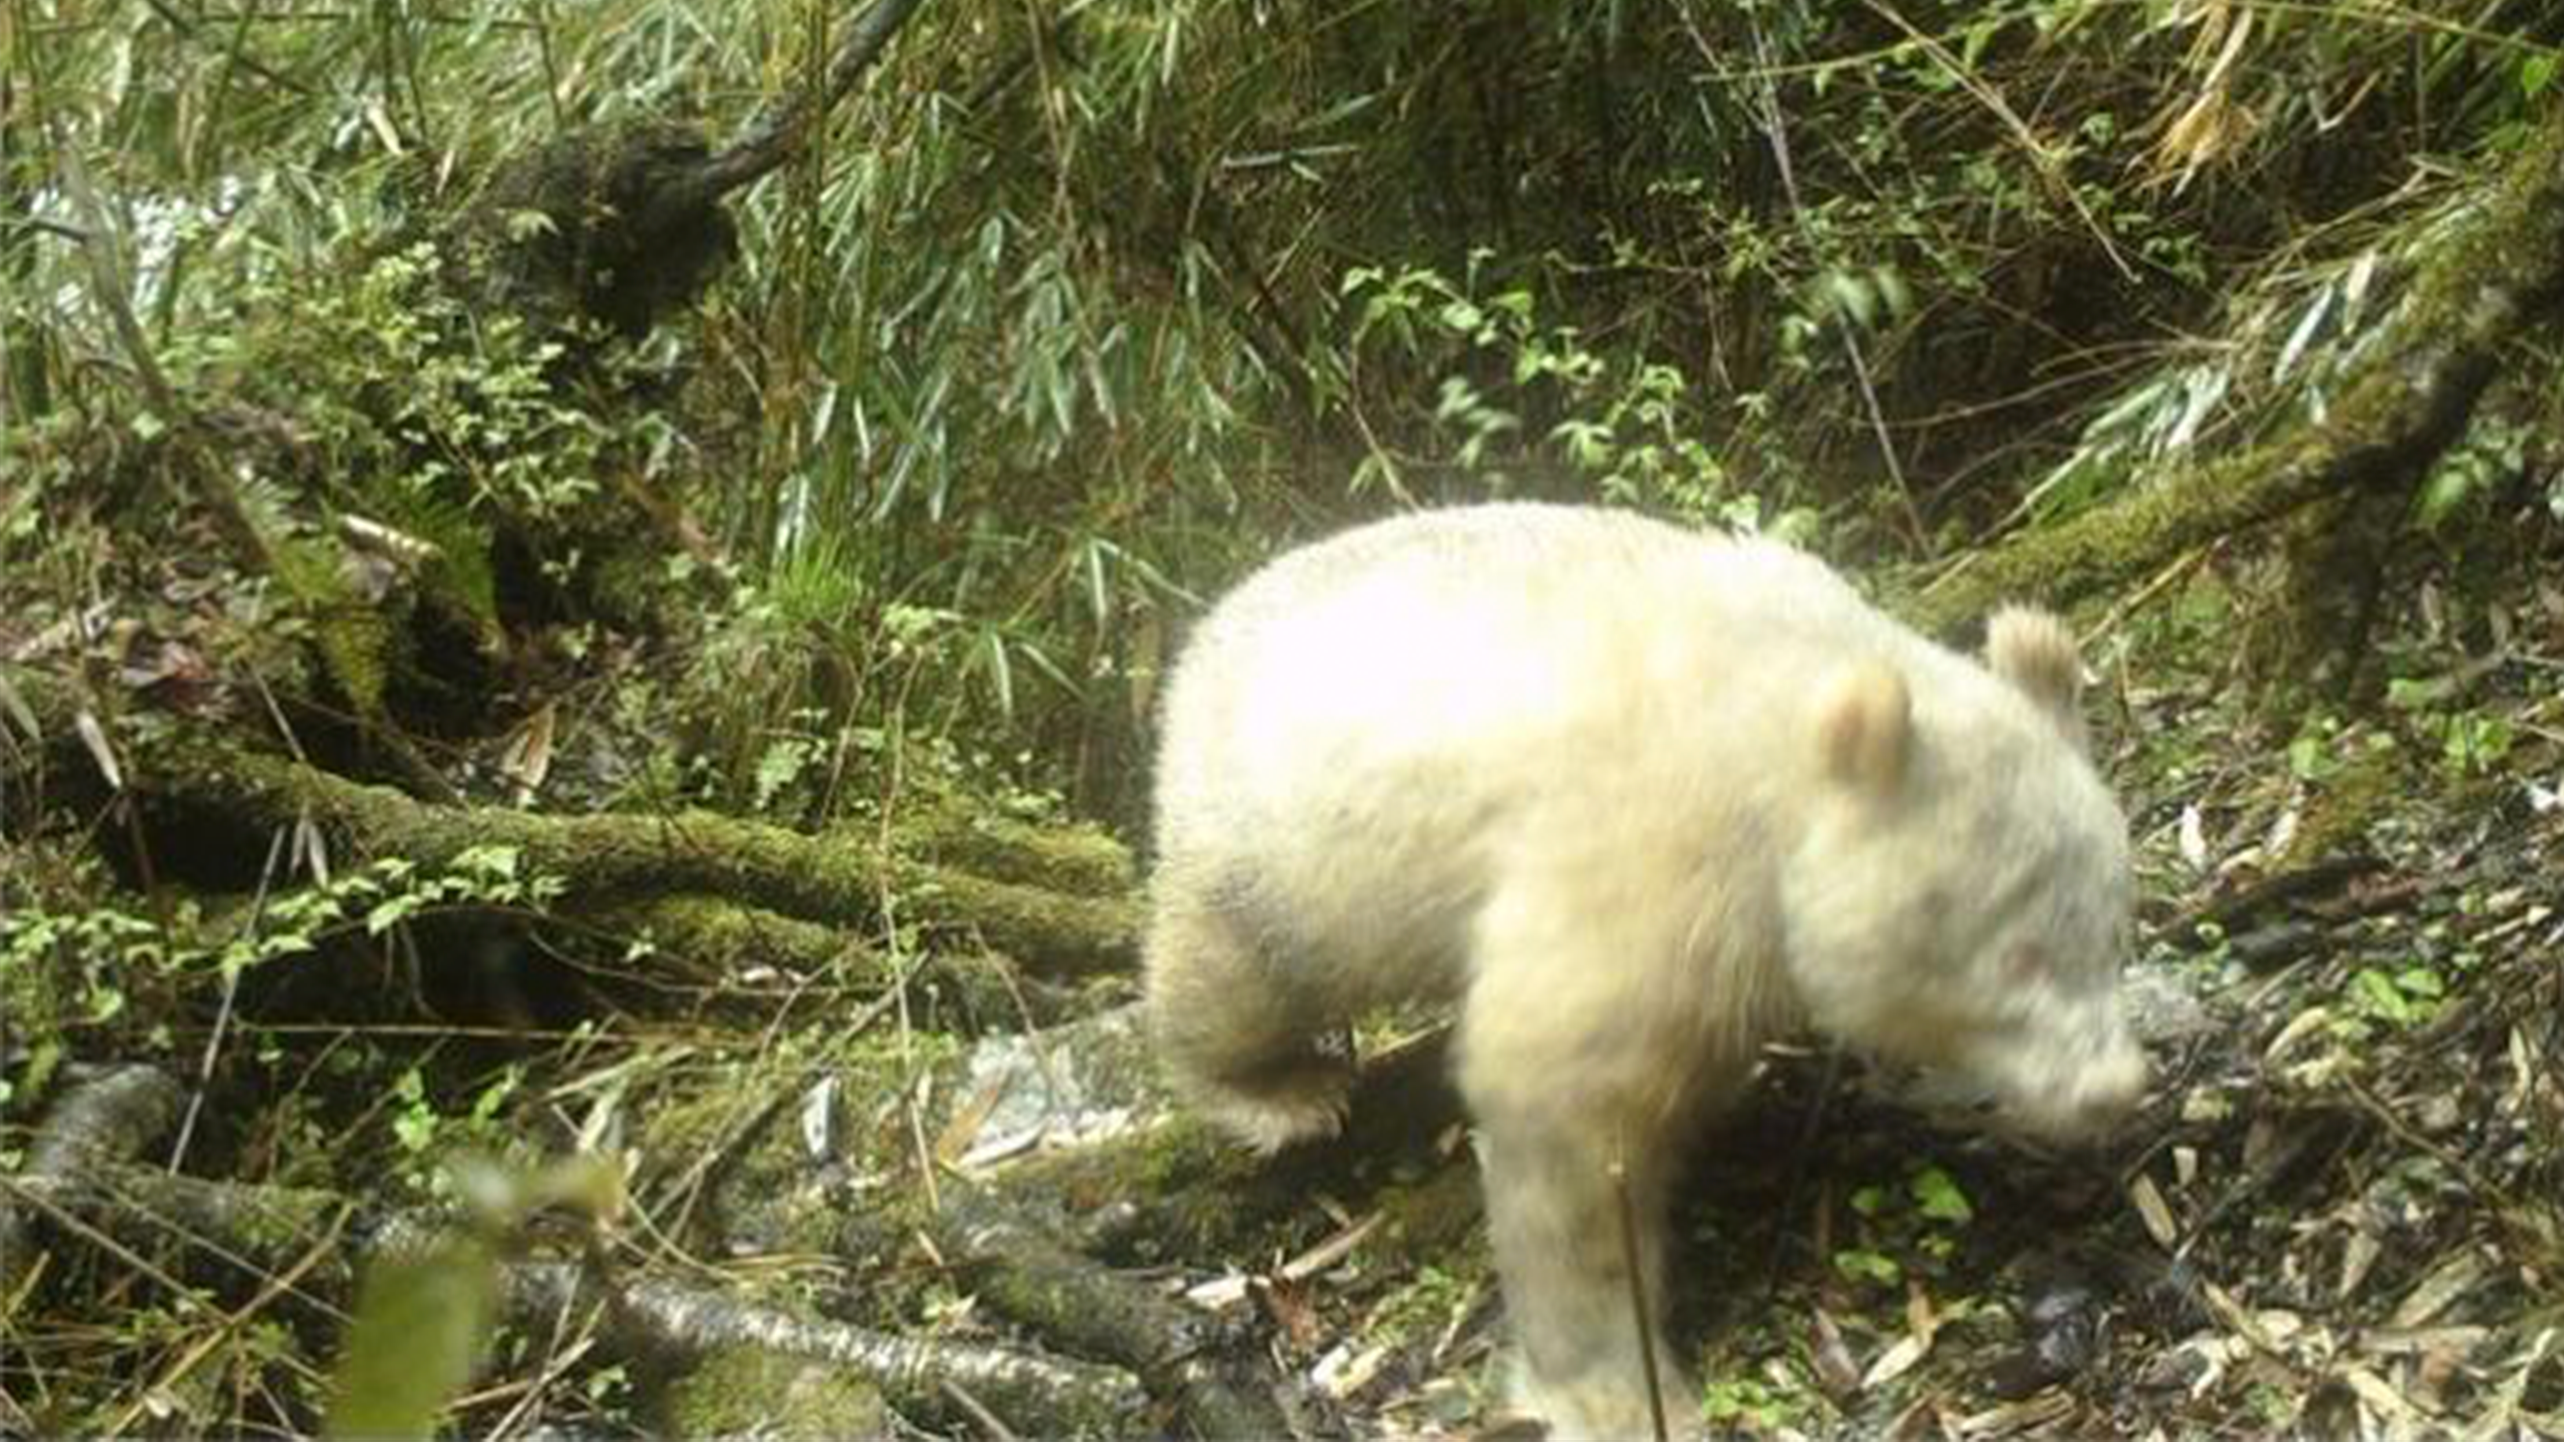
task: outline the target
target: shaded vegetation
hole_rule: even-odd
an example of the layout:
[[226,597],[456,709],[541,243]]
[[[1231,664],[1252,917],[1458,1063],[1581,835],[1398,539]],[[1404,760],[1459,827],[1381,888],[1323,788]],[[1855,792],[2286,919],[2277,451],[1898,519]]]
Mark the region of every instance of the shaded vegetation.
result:
[[2564,899],[2553,876],[2564,729],[2556,301],[2564,244],[2564,20],[2545,5],[2145,3],[1045,7],[621,1],[558,8],[232,12],[143,3],[0,11],[0,1435],[625,1430],[971,1435],[1460,1433],[1500,1416],[1499,1337],[1465,1133],[1412,1017],[1382,1020],[1347,1139],[1263,1164],[1166,1112],[1125,1009],[1154,687],[1199,600],[1277,547],[1394,506],[1516,495],[1606,502],[1790,536],[1867,575],[1911,617],[1956,632],[2002,596],[2073,605],[2099,665],[2104,755],[2138,826],[2149,925],[2135,976],[2161,1081],[2143,1119],[2102,1158],[2032,1158],[1944,1130],[1898,1081],[1785,1050],[1694,1178],[1674,1317],[1713,1423],[1753,1431],[2557,1431],[2564,1406],[2552,1281],[2564,1264]]

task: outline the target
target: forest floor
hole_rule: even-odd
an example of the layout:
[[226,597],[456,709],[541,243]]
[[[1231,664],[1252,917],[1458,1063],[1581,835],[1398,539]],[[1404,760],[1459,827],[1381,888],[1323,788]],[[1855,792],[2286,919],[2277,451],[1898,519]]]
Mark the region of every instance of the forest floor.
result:
[[[2561,612],[2537,596],[2499,655],[2467,655],[2448,632],[2416,626],[2381,658],[2400,678],[2376,720],[2276,734],[2214,670],[2119,676],[2114,761],[2142,847],[2143,946],[2127,982],[2158,1071],[2144,1113],[2105,1146],[2053,1156],[1977,1134],[1912,1079],[1836,1069],[1804,1047],[1775,1050],[1756,1100],[1703,1141],[1682,1208],[1686,1246],[1672,1269],[1675,1339],[1702,1362],[1708,1418],[1745,1434],[1895,1436],[2564,1436],[2563,1165],[2564,873],[2558,873]],[[1163,1285],[1238,1320],[1357,1435],[1462,1434],[1501,1422],[1501,1306],[1478,1231],[1414,1221],[1437,1168],[1471,1171],[1457,1127],[1358,1180],[1316,1189],[1256,1247],[1164,1259]]]
[[[1400,1016],[1365,1029],[1366,1081],[1345,1139],[1257,1163],[1170,1110],[1132,1024],[1128,955],[1062,979],[950,939],[796,969],[785,930],[721,975],[639,945],[580,952],[488,921],[567,908],[533,859],[466,853],[427,891],[385,874],[334,918],[236,968],[105,975],[147,1027],[105,1018],[11,1038],[0,1231],[8,1343],[0,1433],[308,1430],[325,1402],[351,1303],[316,1283],[320,1259],[470,1206],[446,1159],[479,1150],[530,1169],[575,1150],[622,1158],[620,1193],[567,1232],[506,1224],[511,1320],[447,1425],[478,1436],[764,1428],[777,1435],[1135,1432],[1469,1435],[1503,1427],[1502,1306],[1485,1251],[1466,1127],[1438,1072],[1435,1018]],[[2273,726],[2220,662],[2218,611],[2156,619],[2102,680],[2101,746],[2138,834],[2145,906],[2130,987],[2158,1071],[2143,1114],[2098,1150],[2051,1156],[1978,1135],[1922,1087],[1802,1045],[1775,1049],[1753,1100],[1702,1142],[1684,1198],[1670,1301],[1675,1344],[1699,1362],[1709,1420],[1752,1435],[2563,1435],[2564,873],[2558,870],[2564,602],[2533,586],[2466,627],[2433,595],[2371,659],[2395,680],[2370,711]],[[97,609],[4,629],[14,761],[151,769],[155,731],[243,696],[245,627],[220,594],[168,578],[122,627]],[[84,1093],[138,1060],[175,1106],[123,1152],[162,1159],[65,1184],[49,1146]],[[120,884],[85,856],[149,821],[162,876],[209,874],[169,814],[100,808],[70,834],[28,827],[39,784],[18,787],[16,862]],[[101,957],[137,957],[130,929],[32,931],[24,912],[10,954],[95,1010]],[[110,733],[40,736],[37,677],[78,661],[135,700]],[[1126,899],[1128,862],[1088,832],[1018,872]],[[216,871],[245,888],[261,873],[237,841]],[[905,905],[931,912],[939,882],[915,871]]]
[[42,122],[0,146],[0,1060],[0,1442],[49,1436],[1506,1437],[1506,1321],[1440,1016],[1368,1018],[1344,1136],[1257,1159],[1166,1096],[1135,1014],[1151,707],[1196,603],[1286,541],[1392,503],[1594,498],[1810,539],[1921,632],[1956,636],[2016,598],[2070,615],[2093,665],[2096,756],[2133,822],[2142,906],[2126,982],[2155,1071],[2138,1115],[2074,1153],[1990,1137],[1941,1085],[1791,1039],[1689,1157],[1664,1303],[1708,1428],[1762,1437],[2564,1436],[2564,395],[2552,340],[2564,299],[2564,6],[2255,4],[1943,6],[866,6],[538,6],[466,26],[425,5],[212,9],[152,3],[0,24],[0,110]]

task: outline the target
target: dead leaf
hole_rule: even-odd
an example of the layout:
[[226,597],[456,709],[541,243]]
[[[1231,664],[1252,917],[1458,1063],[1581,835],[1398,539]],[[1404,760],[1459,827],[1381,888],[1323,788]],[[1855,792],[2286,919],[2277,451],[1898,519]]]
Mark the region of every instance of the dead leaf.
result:
[[2514,1423],[2523,1421],[2521,1404],[2531,1379],[2544,1364],[2564,1334],[2553,1326],[2541,1330],[2528,1348],[2511,1362],[2509,1372],[2474,1422],[2461,1435],[2464,1442],[2491,1442],[2511,1435]]
[[2404,1329],[2417,1328],[2437,1317],[2453,1302],[2479,1285],[2487,1270],[2482,1257],[2470,1249],[2460,1253],[2435,1269],[2414,1286],[2389,1319],[2389,1327]]
[[2140,1172],[2129,1184],[2129,1198],[2150,1236],[2159,1247],[2169,1250],[2175,1246],[2179,1238],[2179,1227],[2159,1189],[2148,1174]]
[[553,754],[557,713],[557,704],[548,700],[511,732],[502,751],[499,768],[512,784],[514,803],[520,806],[528,804],[547,778]]
[[1857,1394],[1861,1385],[1861,1373],[1839,1328],[1827,1311],[1820,1307],[1813,1312],[1810,1357],[1819,1386],[1839,1403]]
[[2481,1326],[2456,1326],[2405,1333],[2378,1333],[2361,1336],[2358,1348],[2367,1355],[2409,1358],[2408,1364],[2401,1372],[2409,1399],[2422,1409],[2435,1414],[2444,1412],[2450,1404],[2449,1391],[2454,1387],[2472,1392],[2475,1372],[2469,1365],[2473,1355],[2492,1341],[2493,1329]]
[[1251,1279],[1248,1292],[1294,1347],[1303,1352],[1314,1350],[1323,1337],[1322,1319],[1309,1300],[1307,1288],[1279,1277]]
[[125,786],[122,767],[112,745],[101,724],[90,710],[84,707],[75,715],[75,730],[112,790],[121,792]]
[[2265,1068],[2275,1068],[2282,1057],[2294,1048],[2298,1042],[2308,1037],[2321,1034],[2332,1020],[2331,1012],[2323,1006],[2314,1006],[2301,1011],[2286,1024],[2263,1051],[2262,1063]]
[[2185,805],[2179,820],[2177,837],[2179,854],[2194,871],[2205,873],[2209,866],[2209,853],[2202,814],[2195,803]]
[[1277,1274],[1285,1280],[1296,1283],[1305,1281],[1332,1268],[1355,1250],[1383,1222],[1384,1214],[1376,1211],[1354,1224],[1343,1227],[1310,1249],[1284,1263]]
[[304,867],[317,885],[328,886],[331,875],[331,865],[325,838],[307,812],[297,817],[290,853],[294,861]]
[[823,1077],[805,1092],[800,1109],[799,1122],[805,1157],[814,1163],[823,1164],[836,1160],[840,1154],[838,1099],[841,1085],[840,1077],[832,1073]]
[[1881,1436],[1894,1442],[1919,1442],[1926,1437],[1951,1435],[1951,1420],[1939,1398],[1927,1396],[1913,1401],[1882,1430]]
[[2418,1435],[2428,1424],[2428,1416],[2382,1378],[2365,1368],[2347,1365],[2336,1374],[2369,1410],[2387,1422],[2389,1435],[2405,1436]]
[[2381,1246],[2373,1231],[2365,1225],[2354,1225],[2345,1244],[2336,1291],[2336,1301],[2346,1301],[2354,1294],[2364,1281],[2381,1253]]
[[2015,1435],[2060,1423],[2074,1412],[2076,1405],[2072,1396],[2061,1389],[2051,1389],[2031,1397],[1958,1418],[1950,1430],[1954,1436],[1968,1439],[1997,1438]]
[[1935,1339],[1942,1321],[1928,1295],[1920,1285],[1909,1280],[1905,1312],[1909,1331],[1920,1340],[1927,1349]]
[[1232,1272],[1187,1288],[1183,1294],[1187,1301],[1206,1310],[1226,1310],[1242,1303],[1248,1298],[1250,1280],[1243,1272]]
[[1338,1402],[1345,1401],[1363,1390],[1378,1374],[1394,1350],[1383,1343],[1356,1351],[1353,1342],[1346,1341],[1332,1348],[1311,1370],[1310,1380]]
[[153,642],[137,642],[116,671],[118,681],[133,691],[160,691],[183,706],[199,699],[215,680],[213,669],[195,648],[176,640],[164,639]]
[[40,726],[31,708],[4,670],[0,672],[0,716],[12,722],[27,741],[31,743],[40,739]]
[[1862,1391],[1885,1385],[1908,1372],[1929,1354],[1930,1339],[1909,1333],[1891,1345],[1876,1358],[1860,1380]]
[[2496,1329],[2481,1325],[2454,1325],[2413,1329],[2377,1329],[2362,1333],[2357,1342],[2359,1351],[2374,1356],[2446,1357],[2463,1362],[2498,1338]]
[[939,1134],[933,1146],[933,1154],[939,1164],[951,1167],[969,1151],[983,1127],[1002,1099],[1011,1077],[1000,1076],[985,1084],[958,1108]]
[[2261,847],[2263,855],[2274,858],[2285,857],[2296,837],[2301,825],[2301,809],[2293,805],[2283,809],[2275,819]]

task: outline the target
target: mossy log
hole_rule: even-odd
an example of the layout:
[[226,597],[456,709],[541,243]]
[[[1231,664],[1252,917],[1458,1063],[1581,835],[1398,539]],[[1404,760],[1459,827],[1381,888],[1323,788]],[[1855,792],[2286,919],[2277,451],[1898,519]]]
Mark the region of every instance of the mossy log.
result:
[[[819,1364],[860,1380],[901,1410],[933,1419],[963,1421],[954,1387],[1019,1426],[1042,1435],[1110,1435],[1126,1429],[1147,1410],[1144,1392],[1121,1368],[992,1345],[913,1338],[800,1315],[707,1287],[638,1274],[606,1279],[578,1262],[531,1259],[506,1262],[501,1271],[507,1310],[520,1319],[548,1322],[571,1310],[602,1313],[619,1347],[636,1355],[690,1363],[749,1351],[782,1361]],[[64,1173],[10,1179],[8,1191],[34,1221],[119,1245],[136,1255],[173,1254],[170,1268],[250,1291],[291,1275],[291,1293],[306,1303],[333,1311],[371,1260],[433,1245],[441,1231],[432,1219],[406,1214],[372,1216],[354,1201],[324,1190],[202,1180],[129,1163],[103,1161]],[[804,1384],[808,1368],[776,1365],[746,1372],[786,1389]],[[736,1406],[783,1412],[789,1399],[732,1398]]]
[[1189,1432],[1197,1437],[1249,1439],[1288,1435],[1286,1419],[1271,1399],[1272,1371],[1221,1345],[1220,1331],[1209,1318],[1078,1253],[1047,1227],[985,1187],[948,1187],[931,1231],[941,1255],[956,1268],[982,1303],[1074,1354],[1097,1358],[1133,1369],[1153,1392],[1170,1399]]
[[[1124,1434],[1146,1410],[1145,1394],[1129,1373],[1114,1367],[984,1344],[908,1337],[795,1314],[745,1301],[707,1288],[655,1278],[630,1278],[607,1287],[589,1270],[565,1262],[515,1263],[508,1268],[511,1306],[533,1316],[581,1305],[608,1307],[629,1342],[657,1355],[709,1361],[747,1347],[772,1357],[841,1366],[877,1388],[892,1405],[915,1416],[958,1422],[965,1419],[953,1396],[956,1389],[1024,1432],[1045,1436],[1099,1436]],[[757,1415],[783,1409],[751,1398],[732,1398],[735,1409]],[[747,1377],[793,1379],[793,1372],[761,1368]]]
[[648,938],[657,953],[682,959],[688,977],[735,978],[756,969],[792,977],[819,976],[858,958],[855,974],[879,977],[885,987],[902,975],[911,990],[956,1009],[966,1033],[1048,1026],[1084,1014],[1116,989],[1075,976],[1057,980],[1025,975],[1013,959],[1001,953],[970,950],[936,952],[915,960],[903,973],[892,959],[840,927],[804,920],[711,895],[684,893],[574,907],[581,923],[612,936]]
[[2129,487],[2123,498],[1982,552],[1936,580],[1903,610],[1926,630],[1948,633],[2012,598],[2066,607],[2144,579],[2200,546],[2276,522],[2328,496],[2407,489],[2464,432],[2484,391],[2499,372],[2500,353],[2564,300],[2564,108],[2555,109],[2500,178],[2488,183],[2485,203],[2463,230],[2422,264],[2408,296],[2371,345],[2323,419],[2304,423],[2253,449]]
[[[1131,962],[1138,920],[1136,903],[1113,883],[1129,871],[1115,844],[1092,830],[1015,828],[974,835],[966,848],[952,819],[937,815],[913,845],[895,827],[884,837],[841,831],[818,837],[715,813],[550,815],[501,807],[425,803],[393,788],[350,780],[311,764],[253,750],[202,724],[159,726],[123,755],[112,783],[78,742],[80,705],[68,686],[30,673],[16,678],[63,791],[94,796],[102,788],[138,806],[145,834],[241,839],[241,854],[261,854],[265,836],[307,824],[319,828],[343,857],[401,856],[428,867],[443,866],[472,847],[513,847],[526,870],[560,877],[575,910],[685,895],[831,929],[876,931],[886,923],[916,925],[1012,955],[1035,973],[1071,977],[1124,968]],[[930,858],[958,849],[1015,876],[1040,876],[1069,890],[994,877]]]
[[[54,1182],[76,1177],[92,1166],[127,1161],[174,1127],[185,1101],[184,1092],[163,1071],[145,1064],[103,1068],[75,1077],[31,1139],[19,1181]],[[36,1249],[30,1244],[29,1212],[12,1196],[0,1194],[0,1302],[13,1306],[37,1261]]]
[[[135,1064],[76,1078],[43,1118],[20,1173],[0,1180],[0,1297],[17,1298],[43,1232],[113,1248],[148,1269],[202,1280],[221,1290],[281,1295],[335,1317],[361,1269],[382,1258],[423,1255],[444,1236],[444,1222],[428,1212],[379,1209],[324,1189],[226,1182],[179,1175],[131,1160],[175,1127],[184,1094],[162,1071]],[[909,1414],[959,1422],[966,1410],[955,1394],[1042,1435],[1104,1435],[1128,1429],[1147,1407],[1143,1389],[1125,1369],[999,1346],[911,1338],[797,1314],[712,1287],[566,1261],[522,1258],[501,1265],[502,1295],[517,1318],[553,1320],[572,1310],[606,1318],[619,1345],[635,1354],[688,1362],[724,1361],[731,1406],[778,1414],[817,1380],[829,1391],[860,1382]],[[982,1229],[949,1233],[966,1252],[984,1253],[974,1237],[1008,1246],[1022,1239],[1023,1228],[1002,1236]],[[759,1384],[777,1389],[771,1398],[752,1395]]]
[[1394,1224],[1442,1240],[1453,1230],[1422,1212],[1438,1210],[1447,1174],[1458,1171],[1474,1204],[1473,1168],[1447,1166],[1465,1114],[1449,1075],[1447,1033],[1438,1033],[1364,1063],[1354,1089],[1343,1134],[1331,1141],[1292,1148],[1275,1157],[1258,1156],[1189,1113],[1179,1112],[1115,1140],[1050,1152],[1009,1165],[993,1182],[1007,1203],[1051,1227],[1079,1252],[1137,1265],[1185,1257],[1240,1255],[1276,1223],[1309,1216],[1312,1195],[1378,1196]]
[[402,855],[426,865],[443,865],[471,847],[511,846],[529,869],[562,877],[576,894],[599,897],[692,893],[715,895],[789,916],[841,926],[885,913],[1017,954],[1035,968],[1074,973],[1126,964],[1137,924],[1130,903],[1037,890],[710,812],[557,816],[486,807],[452,807],[421,803],[389,787],[359,784],[306,765],[194,738],[169,745],[127,780],[147,809],[213,810],[226,819],[263,830],[311,820],[356,855]]

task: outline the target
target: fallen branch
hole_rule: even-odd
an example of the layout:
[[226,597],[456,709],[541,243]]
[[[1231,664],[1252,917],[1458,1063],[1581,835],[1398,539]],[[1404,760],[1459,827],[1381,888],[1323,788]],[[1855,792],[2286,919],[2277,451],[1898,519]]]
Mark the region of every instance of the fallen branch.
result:
[[[715,896],[680,894],[578,909],[583,922],[611,935],[648,939],[658,952],[684,959],[691,973],[717,978],[743,976],[756,967],[794,979],[821,975],[855,957],[859,968],[893,985],[893,962],[839,927],[801,920]],[[958,1006],[977,1031],[1049,1025],[1082,1013],[1088,1006],[1086,990],[1017,974],[1013,963],[1003,956],[954,950],[913,960],[906,981],[912,990],[932,993]]]
[[[565,1308],[601,1309],[611,1317],[617,1342],[637,1355],[688,1360],[740,1346],[839,1367],[878,1389],[892,1404],[925,1417],[958,1420],[948,1382],[1043,1435],[1102,1434],[1126,1430],[1148,1405],[1138,1381],[1122,1369],[978,1343],[916,1339],[788,1313],[698,1286],[631,1274],[607,1280],[578,1263],[538,1259],[507,1262],[502,1271],[508,1309],[519,1321],[555,1319]],[[163,1251],[180,1242],[190,1271],[214,1270],[262,1283],[297,1262],[308,1241],[357,1207],[328,1191],[199,1180],[119,1162],[80,1167],[70,1174],[7,1179],[5,1191],[40,1217],[79,1224],[139,1252]],[[312,1269],[304,1285],[344,1297],[360,1267],[378,1258],[419,1251],[443,1235],[437,1219],[401,1212],[349,1229],[351,1244],[332,1265]]]
[[[878,927],[884,901],[895,899],[898,919],[1006,952],[1036,971],[1071,977],[1124,968],[1131,959],[1139,917],[1130,897],[1043,889],[918,859],[899,848],[839,833],[819,838],[709,812],[565,816],[423,802],[390,787],[354,782],[309,764],[250,750],[201,725],[162,730],[125,760],[120,783],[150,823],[175,829],[253,837],[310,824],[330,838],[341,856],[396,856],[440,868],[472,848],[514,848],[525,868],[564,879],[574,909],[692,894],[835,928]],[[19,686],[43,734],[56,744],[55,777],[116,791],[79,750],[76,700],[60,682],[28,672]],[[1064,850],[1099,854],[1110,842],[1079,831]],[[1086,886],[1103,875],[1092,856],[1075,873]]]
[[139,1155],[170,1128],[184,1103],[184,1091],[163,1070],[145,1063],[82,1070],[74,1075],[71,1087],[47,1114],[30,1145],[25,1170],[37,1174],[65,1173],[90,1160],[125,1160]]
[[1402,1166],[1436,1168],[1386,1206],[1402,1230],[1437,1239],[1476,1220],[1474,1169],[1438,1167],[1466,1114],[1448,1076],[1447,1033],[1438,1033],[1365,1062],[1353,1090],[1344,1133],[1330,1142],[1295,1147],[1271,1158],[1259,1157],[1187,1113],[1110,1140],[1046,1153],[1007,1165],[992,1182],[1007,1202],[1053,1230],[1077,1251],[1118,1261],[1233,1254],[1244,1240],[1278,1220],[1308,1215],[1312,1195],[1357,1196],[1378,1191],[1382,1176]]
[[1977,554],[1927,587],[1905,611],[1920,627],[1945,634],[2014,597],[2067,607],[2149,575],[2198,547],[2269,524],[2329,495],[2407,486],[2463,434],[2507,347],[2564,299],[2564,109],[2558,109],[2497,182],[2474,222],[2425,261],[2411,292],[2321,421],[2309,422],[2249,451],[2176,473],[2159,484],[2134,485],[2121,499]]
[[[139,1155],[173,1126],[186,1098],[177,1084],[158,1068],[140,1064],[111,1067],[75,1079],[60,1101],[50,1109],[31,1142],[21,1176],[30,1180],[58,1180],[74,1177],[92,1164],[122,1162]],[[27,1243],[28,1219],[22,1209],[0,1198],[0,1304],[11,1304],[34,1270],[38,1252]]]
[[798,1316],[694,1286],[652,1278],[623,1278],[609,1287],[581,1266],[566,1262],[519,1262],[506,1268],[511,1310],[535,1316],[551,1316],[567,1308],[603,1307],[610,1312],[623,1342],[655,1355],[694,1359],[738,1345],[844,1368],[876,1387],[892,1405],[921,1418],[963,1420],[949,1393],[954,1386],[1039,1436],[1102,1435],[1127,1431],[1146,1408],[1146,1397],[1135,1378],[1117,1368],[977,1343],[905,1337],[846,1324]]
[[842,925],[873,917],[885,896],[897,896],[904,918],[941,930],[960,932],[1023,957],[1033,966],[1071,973],[1121,966],[1129,957],[1136,919],[1129,903],[1038,891],[708,812],[564,816],[421,803],[387,787],[358,784],[302,764],[249,753],[199,736],[168,739],[157,765],[137,767],[128,784],[150,809],[209,809],[261,831],[309,819],[356,855],[399,855],[432,867],[446,864],[469,848],[503,846],[516,850],[528,868],[564,878],[574,893],[633,897],[689,892],[717,894],[793,917]]
[[1242,1388],[1233,1381],[1221,1356],[1219,1329],[1210,1319],[1079,1254],[1051,1230],[984,1188],[964,1186],[944,1190],[944,1208],[930,1226],[940,1254],[957,1269],[981,1303],[1073,1353],[1107,1360],[1135,1370],[1151,1391],[1172,1400],[1191,1434],[1206,1439],[1257,1439],[1289,1435],[1285,1419],[1266,1389]]

